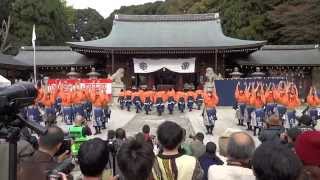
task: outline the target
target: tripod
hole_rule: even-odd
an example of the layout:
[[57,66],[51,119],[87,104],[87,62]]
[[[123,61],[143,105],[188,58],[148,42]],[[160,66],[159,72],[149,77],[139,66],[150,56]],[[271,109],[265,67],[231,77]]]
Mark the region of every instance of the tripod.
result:
[[20,128],[26,126],[39,134],[46,134],[47,130],[48,129],[46,129],[35,122],[29,121],[23,118],[22,114],[17,114],[17,115],[10,117],[12,116],[5,115],[0,123],[0,139],[4,139],[9,145],[9,180],[16,180],[17,178],[17,142],[19,141],[20,135]]

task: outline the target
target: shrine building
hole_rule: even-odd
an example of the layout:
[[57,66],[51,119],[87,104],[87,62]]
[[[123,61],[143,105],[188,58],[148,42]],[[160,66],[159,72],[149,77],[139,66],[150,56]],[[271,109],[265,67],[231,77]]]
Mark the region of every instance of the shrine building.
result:
[[71,49],[86,56],[88,59],[95,59],[99,64],[103,64],[105,71],[110,75],[120,68],[124,68],[125,72],[125,76],[123,80],[127,88],[134,86],[138,87],[143,85],[149,88],[166,89],[171,88],[182,89],[187,84],[194,87],[199,87],[203,84],[206,70],[207,67],[212,67],[215,73],[225,78],[225,69],[228,61],[234,57],[247,57],[252,53],[260,49],[267,42],[263,41],[242,40],[224,36],[222,29],[219,14],[200,14],[168,15],[115,15],[111,33],[107,37],[96,40],[81,42],[69,42]]

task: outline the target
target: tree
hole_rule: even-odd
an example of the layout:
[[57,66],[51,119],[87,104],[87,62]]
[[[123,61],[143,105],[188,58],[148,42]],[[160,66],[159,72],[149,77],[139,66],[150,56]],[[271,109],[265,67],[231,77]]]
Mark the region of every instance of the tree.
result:
[[305,44],[320,43],[320,0],[289,0],[286,2],[276,5],[273,10],[268,14],[273,26],[270,27],[269,41],[274,43],[287,44]]
[[63,5],[60,0],[16,0],[13,5],[12,12],[12,16],[14,23],[12,26],[13,34],[18,38],[19,44],[24,45],[30,45],[31,43],[32,28],[34,23],[36,25],[37,41],[40,45],[58,45],[63,44],[67,41],[71,39],[70,31],[67,23],[66,16],[63,10]]
[[105,22],[103,17],[94,9],[89,8],[87,9],[81,9],[75,10],[75,24],[74,39],[79,40],[80,40],[82,36],[86,41],[91,40],[102,38],[106,36],[107,36],[107,31]]

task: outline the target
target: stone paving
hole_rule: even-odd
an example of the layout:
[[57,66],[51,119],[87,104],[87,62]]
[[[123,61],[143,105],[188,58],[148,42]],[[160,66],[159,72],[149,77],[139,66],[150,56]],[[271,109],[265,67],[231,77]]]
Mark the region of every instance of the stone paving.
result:
[[171,121],[175,122],[181,126],[182,127],[186,129],[187,136],[189,136],[189,134],[194,134],[193,129],[188,118],[185,113],[176,112],[172,115],[169,114],[165,112],[162,116],[158,116],[154,109],[151,114],[147,115],[144,113],[140,113],[135,116],[131,121],[123,127],[127,132],[127,135],[132,136],[136,134],[137,132],[141,132],[142,130],[143,125],[147,124],[150,126],[151,134],[155,135],[157,129],[160,124],[166,121]]

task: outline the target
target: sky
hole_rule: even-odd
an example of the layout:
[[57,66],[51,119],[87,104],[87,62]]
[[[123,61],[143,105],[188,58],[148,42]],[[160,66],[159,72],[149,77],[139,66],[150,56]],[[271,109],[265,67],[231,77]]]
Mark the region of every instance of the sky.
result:
[[77,9],[84,9],[89,7],[97,10],[102,16],[106,18],[107,17],[116,9],[118,9],[122,6],[136,5],[145,3],[158,1],[160,0],[67,0],[67,4],[72,6]]

